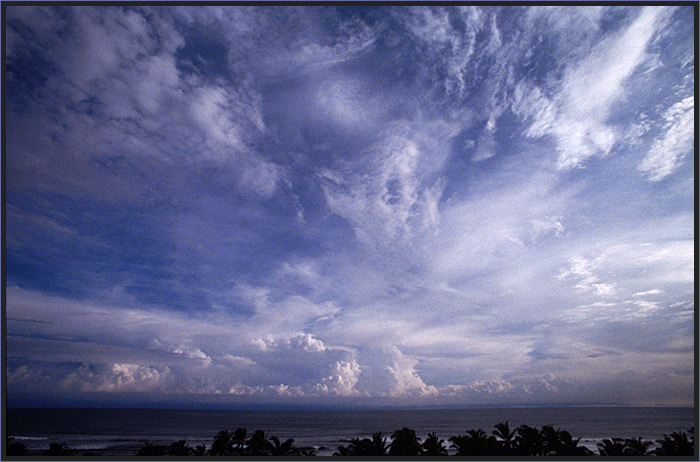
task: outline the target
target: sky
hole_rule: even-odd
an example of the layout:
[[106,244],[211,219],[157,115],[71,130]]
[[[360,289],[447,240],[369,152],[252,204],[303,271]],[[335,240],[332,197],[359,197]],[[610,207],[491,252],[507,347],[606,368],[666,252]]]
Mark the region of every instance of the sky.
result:
[[214,7],[6,6],[6,321],[8,406],[100,405],[127,406],[457,407],[527,405],[694,405],[694,23],[692,6]]

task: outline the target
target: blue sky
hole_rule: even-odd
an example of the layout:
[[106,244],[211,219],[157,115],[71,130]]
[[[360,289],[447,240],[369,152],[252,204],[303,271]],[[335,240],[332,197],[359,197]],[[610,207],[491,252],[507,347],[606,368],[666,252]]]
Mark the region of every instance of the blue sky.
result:
[[8,405],[72,404],[138,405],[156,400],[168,404],[355,406],[450,406],[531,404],[693,405],[694,245],[694,27],[692,7],[175,7],[8,7],[6,19],[7,313]]

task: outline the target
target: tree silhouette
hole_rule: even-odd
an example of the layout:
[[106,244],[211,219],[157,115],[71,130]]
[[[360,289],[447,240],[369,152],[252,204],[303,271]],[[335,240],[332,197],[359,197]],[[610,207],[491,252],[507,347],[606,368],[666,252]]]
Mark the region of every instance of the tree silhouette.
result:
[[625,455],[625,443],[623,439],[619,438],[613,438],[611,439],[605,439],[597,444],[599,451],[599,455],[604,456],[621,456]]
[[645,456],[649,455],[649,447],[653,443],[650,441],[644,441],[640,438],[630,438],[625,440],[625,447],[623,453],[626,456]]
[[6,447],[6,456],[17,456],[28,455],[29,451],[25,443],[17,442],[11,442],[15,439],[9,436],[6,441],[7,446]]
[[144,446],[137,451],[135,455],[138,456],[164,456],[168,448],[166,446],[156,445],[151,445],[147,440],[142,440]]
[[383,437],[381,432],[377,432],[372,434],[372,452],[371,456],[381,456],[386,455],[388,448],[387,441],[385,437]]
[[333,455],[350,456],[382,456],[386,455],[387,447],[386,438],[383,438],[381,432],[377,433],[374,433],[371,440],[367,438],[361,439],[355,438],[351,440],[349,446],[338,446],[338,452]]
[[275,456],[287,456],[294,455],[297,451],[293,445],[294,439],[288,439],[282,443],[280,441],[275,435],[269,438],[271,444],[270,451],[270,455]]
[[[687,434],[684,432],[673,432],[670,436],[665,434],[662,440],[657,440],[660,446],[652,452],[659,456],[690,456],[694,455],[694,443],[693,439],[689,439]],[[690,432],[692,433],[692,428]]]
[[481,429],[476,430],[468,430],[466,435],[459,435],[449,439],[453,443],[451,447],[457,450],[457,455],[469,456],[472,455],[500,455],[500,449],[494,436],[487,436],[485,432]]
[[420,440],[416,436],[415,431],[407,428],[408,427],[404,427],[400,430],[395,431],[392,435],[392,441],[389,447],[389,455],[394,456],[420,456],[421,448]]
[[421,455],[428,456],[443,456],[447,455],[447,450],[444,445],[445,441],[443,439],[439,439],[436,433],[433,432],[428,434],[428,436],[421,446]]
[[501,440],[499,442],[502,449],[503,455],[512,455],[513,453],[514,443],[513,438],[516,432],[515,430],[511,431],[509,425],[508,420],[504,423],[500,423],[495,425],[496,429],[491,433]]
[[180,440],[171,444],[167,450],[165,455],[178,456],[187,456],[192,455],[193,449],[187,444],[185,440]]
[[200,444],[202,445],[198,445],[192,450],[191,455],[196,456],[205,456],[207,451],[206,450],[206,445],[204,444]]
[[540,456],[544,454],[543,441],[540,431],[536,428],[525,425],[521,425],[517,430],[517,435],[515,438],[515,451],[516,455],[527,456]]
[[248,441],[246,448],[246,454],[254,456],[261,456],[268,455],[273,447],[268,438],[267,434],[260,430],[256,430]]
[[247,434],[247,429],[238,427],[234,432],[231,439],[231,451],[232,455],[243,455],[245,451],[246,440]]
[[57,443],[51,443],[49,449],[43,452],[43,455],[50,456],[73,456],[76,452],[74,449],[70,448],[64,443],[59,444]]
[[215,437],[211,447],[209,451],[209,455],[216,456],[221,456],[232,455],[233,452],[232,437],[231,431],[223,430],[219,431]]
[[568,431],[564,430],[555,430],[552,425],[544,425],[540,433],[543,443],[543,455],[570,456],[586,456],[593,455],[593,452],[584,447],[578,445],[580,438],[574,440]]

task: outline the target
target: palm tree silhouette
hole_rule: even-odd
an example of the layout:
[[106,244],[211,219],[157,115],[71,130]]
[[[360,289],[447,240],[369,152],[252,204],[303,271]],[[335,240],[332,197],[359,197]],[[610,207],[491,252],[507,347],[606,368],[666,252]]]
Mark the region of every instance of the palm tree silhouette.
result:
[[26,444],[19,442],[11,442],[15,439],[12,437],[8,437],[6,440],[6,456],[19,456],[28,455],[29,451]]
[[386,438],[383,438],[381,432],[377,433],[374,433],[371,440],[367,438],[361,439],[355,438],[351,440],[349,446],[339,446],[338,451],[333,455],[346,456],[382,456],[386,455],[387,447]]
[[476,430],[468,430],[466,435],[460,435],[450,438],[453,448],[457,450],[457,455],[462,455],[466,456],[473,455],[499,455],[500,451],[496,439],[492,436],[487,436],[485,432],[481,429]]
[[653,445],[651,441],[644,441],[640,438],[630,438],[625,440],[625,446],[623,454],[627,456],[645,456],[649,455],[649,446]]
[[231,438],[232,452],[235,455],[243,455],[246,442],[247,429],[238,427],[234,432]]
[[232,436],[231,431],[223,430],[219,431],[215,437],[211,447],[209,451],[209,455],[216,456],[222,456],[231,455],[233,452],[233,448],[231,440]]
[[179,441],[172,443],[166,452],[166,455],[179,456],[188,456],[192,454],[193,449],[188,445],[187,445],[185,440],[179,440]]
[[386,438],[382,436],[382,432],[377,432],[372,434],[372,452],[371,456],[382,456],[386,455],[388,447]]
[[600,456],[621,456],[625,455],[625,441],[621,438],[614,438],[610,439],[605,439],[597,444]]
[[[687,434],[684,432],[673,432],[670,436],[665,434],[662,440],[657,440],[660,446],[652,452],[658,456],[679,456],[694,455],[694,438],[689,439]],[[693,434],[693,428],[689,431]]]
[[492,432],[496,437],[500,439],[500,446],[502,447],[504,455],[512,455],[513,451],[514,443],[513,438],[516,432],[515,430],[511,431],[509,425],[508,420],[504,423],[500,423],[495,425],[496,430]]
[[49,449],[43,452],[43,455],[52,456],[72,456],[75,454],[75,450],[69,447],[64,443],[59,444],[57,443],[51,443]]
[[256,430],[248,441],[246,448],[247,455],[259,456],[268,455],[271,449],[272,449],[272,445],[268,439],[268,435],[261,430]]
[[581,438],[573,439],[570,433],[565,430],[554,430],[553,425],[547,425],[542,427],[542,436],[545,443],[545,455],[568,456],[586,456],[594,454],[585,447],[577,445]]
[[422,451],[422,455],[429,456],[447,456],[447,450],[444,445],[445,441],[443,439],[439,439],[436,433],[434,432],[428,434],[428,436],[421,446]]
[[[135,455],[138,456],[164,456],[168,448],[165,446],[155,445],[151,445],[147,440],[142,440],[144,446],[137,451]],[[54,455],[60,455],[58,454],[51,454]],[[53,447],[54,445],[50,445]]]
[[200,444],[202,445],[198,445],[193,449],[192,450],[191,455],[196,456],[205,456],[207,451],[206,450],[206,444]]
[[522,425],[517,428],[517,435],[515,438],[515,454],[523,456],[540,456],[544,454],[543,445],[543,440],[539,430],[536,428],[526,425]]
[[281,444],[280,441],[276,436],[273,436],[268,439],[271,443],[270,451],[270,455],[275,456],[284,456],[295,455],[296,449],[293,445],[294,439],[288,439]]
[[407,428],[408,427],[404,427],[400,430],[396,430],[392,435],[392,441],[389,447],[389,455],[394,456],[419,456],[421,451],[420,441],[416,436],[415,431]]

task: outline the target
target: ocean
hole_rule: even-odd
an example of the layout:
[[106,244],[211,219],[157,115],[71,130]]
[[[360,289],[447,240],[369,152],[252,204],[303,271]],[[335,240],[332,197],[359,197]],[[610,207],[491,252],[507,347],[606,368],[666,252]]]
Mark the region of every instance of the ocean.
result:
[[142,439],[154,444],[168,445],[184,438],[191,447],[205,443],[208,449],[217,431],[245,427],[249,433],[259,429],[283,440],[293,438],[296,447],[314,447],[318,456],[329,456],[350,438],[370,437],[373,432],[381,431],[388,439],[392,432],[403,427],[413,428],[421,439],[433,431],[446,440],[467,430],[480,428],[491,434],[495,424],[508,421],[512,429],[522,424],[539,427],[550,424],[557,428],[567,430],[585,446],[595,450],[597,442],[604,438],[619,437],[623,438],[638,437],[652,441],[675,431],[687,432],[694,424],[694,408],[567,407],[553,408],[472,409],[426,410],[308,411],[175,410],[153,409],[7,409],[7,435],[27,445],[32,453],[39,453],[53,443],[64,443],[82,453],[89,452],[109,456],[131,456],[143,445]]

